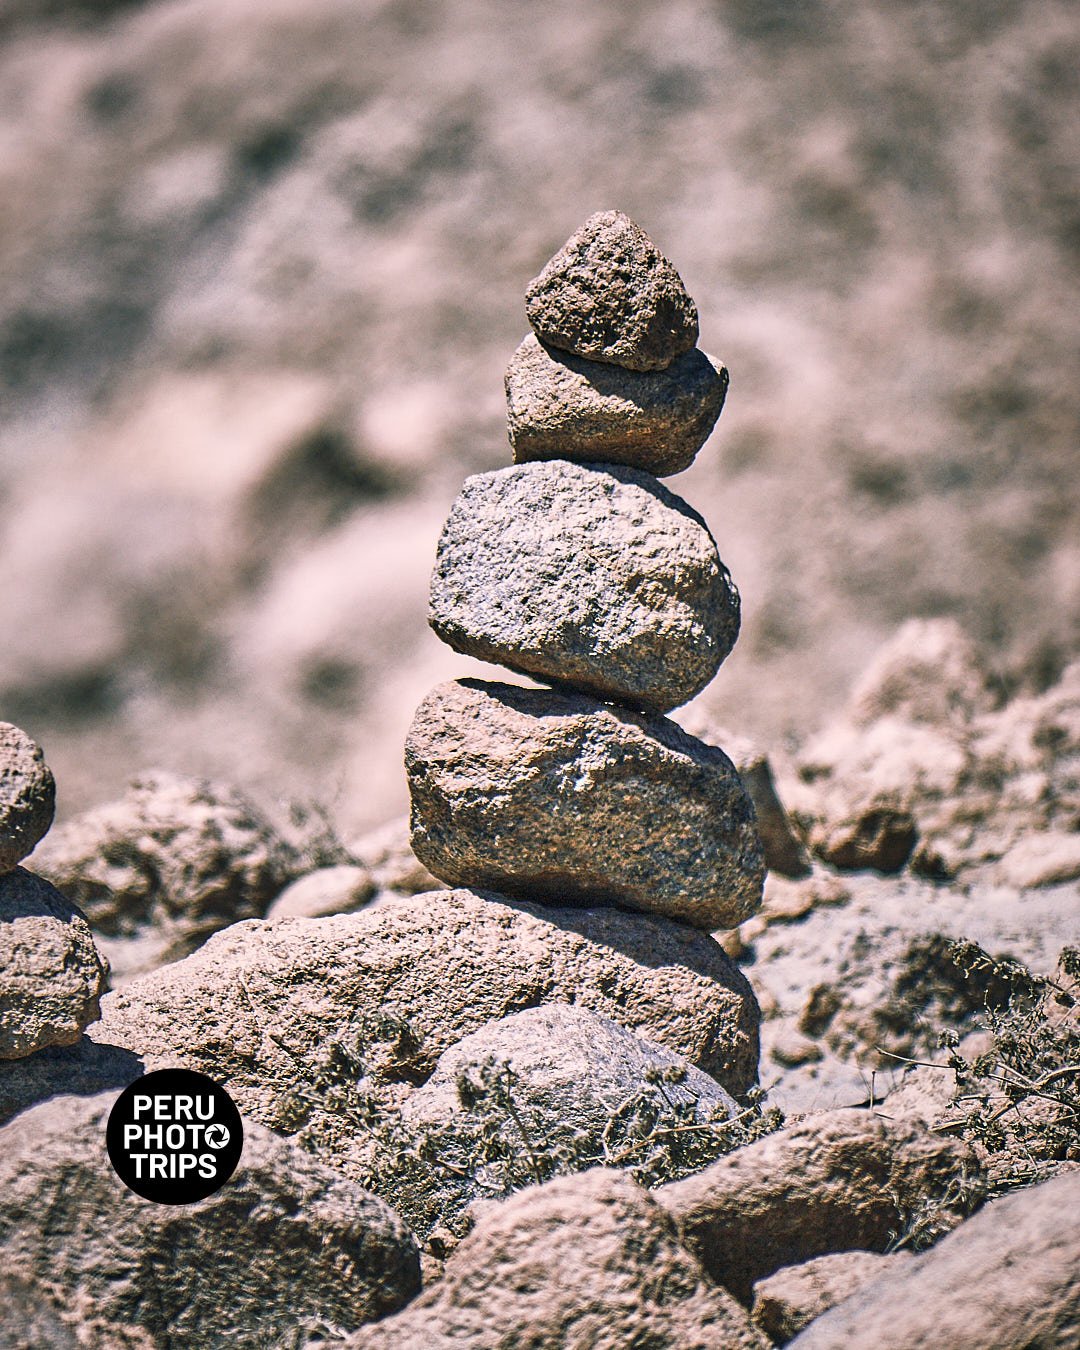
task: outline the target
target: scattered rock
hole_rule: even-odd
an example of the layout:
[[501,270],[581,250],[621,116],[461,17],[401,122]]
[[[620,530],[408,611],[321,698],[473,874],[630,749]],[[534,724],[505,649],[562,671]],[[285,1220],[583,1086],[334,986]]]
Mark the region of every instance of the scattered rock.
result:
[[1058,831],[1027,835],[1011,847],[998,865],[998,874],[1005,884],[1024,890],[1066,882],[1080,877],[1080,833],[1066,833]]
[[941,1232],[958,1223],[982,1199],[977,1160],[971,1148],[908,1121],[892,1123],[862,1110],[839,1110],[808,1117],[718,1160],[699,1174],[660,1188],[654,1195],[674,1215],[685,1243],[697,1254],[708,1274],[747,1304],[754,1284],[777,1270],[821,1255],[858,1248],[882,1252],[927,1201],[940,1202],[937,1220]]
[[620,211],[605,211],[589,217],[550,260],[526,290],[526,313],[536,335],[546,344],[592,360],[613,363],[635,371],[662,370],[695,345],[698,337],[698,313],[677,272],[641,229]]
[[350,851],[360,864],[368,869],[379,891],[388,891],[410,896],[439,888],[440,883],[416,857],[411,847],[408,815],[404,815],[393,820],[364,836],[350,845]]
[[[375,1162],[386,1183],[378,1188],[422,1239],[438,1224],[450,1224],[474,1199],[491,1199],[562,1172],[581,1171],[591,1166],[645,1167],[664,1145],[663,1129],[727,1119],[739,1113],[737,1104],[716,1082],[678,1056],[631,1033],[608,1018],[575,1005],[551,1004],[522,1011],[484,1026],[444,1052],[428,1082],[411,1095],[402,1107],[401,1126],[413,1145]],[[432,1158],[452,1160],[453,1170],[432,1163]],[[674,1168],[679,1148],[668,1151]]]
[[42,873],[80,905],[94,928],[106,934],[130,936],[151,923],[173,937],[204,935],[238,919],[259,916],[294,876],[298,863],[295,853],[258,809],[234,789],[174,774],[154,773],[134,780],[124,798],[91,811],[53,832],[35,860]]
[[244,1154],[234,1178],[214,1196],[179,1210],[146,1203],[127,1190],[112,1169],[102,1143],[114,1093],[89,1098],[61,1097],[23,1113],[0,1131],[0,1246],[5,1270],[35,1285],[47,1284],[69,1304],[85,1302],[102,1322],[142,1328],[164,1344],[255,1347],[294,1343],[304,1330],[328,1324],[346,1332],[401,1308],[420,1288],[416,1243],[402,1221],[386,1204],[252,1121],[245,1124]]
[[916,822],[910,812],[885,805],[876,805],[841,823],[819,844],[818,851],[825,861],[842,870],[872,869],[887,874],[899,872],[910,859],[918,837]]
[[13,1348],[22,1347],[26,1350],[85,1350],[85,1341],[81,1347],[69,1323],[64,1319],[59,1308],[48,1299],[46,1291],[38,1284],[33,1286],[4,1271],[0,1276],[0,1345]]
[[865,727],[885,717],[895,717],[911,723],[936,726],[967,725],[978,715],[991,711],[996,702],[989,688],[989,676],[975,647],[954,619],[912,619],[903,624],[889,642],[883,647],[855,685],[849,704],[854,725]]
[[55,783],[40,747],[17,726],[0,721],[0,873],[9,871],[30,854],[52,825],[55,807]]
[[559,1350],[564,1347],[615,1350],[636,1346],[667,1350],[764,1350],[766,1343],[734,1300],[708,1282],[695,1258],[680,1245],[671,1220],[649,1194],[618,1171],[596,1169],[577,1176],[560,1178],[517,1195],[490,1210],[450,1256],[443,1276],[402,1313],[356,1334],[348,1343],[349,1350],[445,1350],[466,1344],[481,1350],[528,1344],[531,1350]]
[[889,1255],[864,1251],[845,1251],[820,1257],[797,1266],[786,1267],[754,1285],[754,1298],[751,1314],[752,1320],[776,1345],[785,1345],[813,1320],[883,1274],[905,1264],[911,1259],[908,1253],[900,1252]]
[[823,1050],[815,1041],[791,1024],[785,1023],[769,1038],[768,1053],[778,1063],[789,1068],[820,1061],[823,1056]]
[[9,1061],[0,1066],[0,1126],[26,1109],[50,1098],[62,1095],[90,1096],[111,1089],[122,1089],[145,1073],[143,1061],[130,1051],[109,1044],[99,1044],[84,1035],[72,1045],[46,1047],[25,1058]]
[[638,372],[556,351],[530,335],[515,352],[505,376],[509,435],[515,463],[554,459],[627,465],[662,477],[687,469],[707,439],[723,407],[729,376],[724,365],[695,348],[681,355],[664,372]]
[[18,867],[0,875],[0,1060],[18,1059],[50,1045],[69,1045],[78,1041],[85,1027],[99,1016],[99,998],[106,986],[107,971],[95,947],[89,927],[80,911],[44,880]]
[[1039,696],[1020,696],[999,708],[971,646],[951,621],[915,621],[905,626],[864,678],[842,718],[807,744],[799,759],[800,782],[784,786],[789,808],[814,852],[840,868],[895,871],[905,867],[936,882],[981,872],[991,880],[1022,889],[1074,879],[1080,872],[1075,840],[1080,808],[1080,662],[1066,668],[1058,683]]
[[438,686],[419,707],[406,743],[405,759],[412,801],[413,851],[445,882],[472,884],[549,903],[609,903],[675,918],[706,929],[734,927],[760,906],[763,865],[751,804],[733,765],[721,751],[690,737],[673,723],[609,707],[582,696],[466,680]]
[[647,475],[631,469],[555,461],[517,466],[467,478],[440,537],[430,594],[430,623],[436,634],[456,650],[547,681],[560,682],[604,698],[662,712],[688,701],[708,684],[738,638],[740,599],[705,524],[689,506]]
[[993,1202],[928,1251],[911,1258],[817,1319],[791,1344],[799,1350],[832,1350],[839,1346],[871,1345],[885,1350],[1014,1350],[1019,1346],[1066,1350],[1076,1345],[1080,1329],[1080,1172],[1073,1172]]
[[447,891],[391,901],[350,915],[239,924],[215,936],[188,959],[144,976],[103,1000],[103,1020],[92,1037],[144,1056],[148,1069],[176,1064],[201,1070],[223,1083],[245,1113],[284,1133],[327,1119],[334,1126],[334,1110],[311,1102],[315,1065],[328,1044],[364,1051],[387,1083],[414,1086],[429,1078],[440,1055],[468,1034],[515,1011],[544,1004],[575,1002],[681,1055],[740,1097],[757,1081],[758,1010],[747,981],[708,935],[657,917],[626,914],[613,909],[552,909],[461,891]]
[[771,875],[794,879],[808,877],[811,871],[809,858],[803,843],[794,829],[777,789],[770,756],[753,740],[718,725],[711,715],[697,703],[677,715],[679,723],[690,734],[710,744],[721,746],[737,768],[753,803],[767,869]]
[[320,868],[298,879],[285,888],[265,913],[268,920],[287,917],[312,918],[351,911],[359,908],[373,897],[377,888],[371,875],[363,866],[342,864],[336,866]]

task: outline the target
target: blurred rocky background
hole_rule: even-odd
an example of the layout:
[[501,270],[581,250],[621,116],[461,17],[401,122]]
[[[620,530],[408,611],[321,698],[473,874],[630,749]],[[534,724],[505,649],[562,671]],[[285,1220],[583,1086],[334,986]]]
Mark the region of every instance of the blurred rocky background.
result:
[[115,797],[140,768],[209,775],[272,799],[317,798],[348,831],[380,824],[404,808],[401,744],[414,707],[436,680],[471,670],[426,630],[427,583],[439,530],[464,474],[508,463],[501,375],[526,330],[523,288],[570,231],[593,210],[617,207],[636,217],[678,267],[702,314],[701,344],[730,365],[732,391],[711,443],[673,487],[704,513],[744,597],[744,637],[693,714],[791,750],[840,710],[855,676],[905,618],[954,618],[988,658],[995,697],[1040,697],[1076,650],[1080,615],[1080,477],[1077,473],[1080,21],[1068,0],[627,0],[615,6],[480,0],[6,0],[0,25],[0,710],[44,745],[60,786],[59,818]]

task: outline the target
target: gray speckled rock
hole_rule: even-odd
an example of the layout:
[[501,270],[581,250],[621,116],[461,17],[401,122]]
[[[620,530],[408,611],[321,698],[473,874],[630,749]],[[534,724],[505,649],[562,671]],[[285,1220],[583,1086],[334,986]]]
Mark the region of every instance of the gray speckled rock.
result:
[[435,632],[456,650],[545,680],[565,683],[605,698],[664,712],[689,700],[708,684],[737,639],[740,599],[706,526],[697,513],[649,476],[631,469],[553,461],[518,466],[467,478],[444,527],[432,576],[429,621]]
[[640,227],[619,211],[604,211],[587,218],[530,284],[526,296],[526,314],[537,336],[547,344],[593,360],[613,363],[638,371],[662,370],[697,343],[698,313],[676,270]]
[[[680,1107],[698,1121],[724,1120],[738,1113],[738,1105],[718,1083],[674,1053],[637,1036],[606,1017],[576,1005],[549,1004],[491,1022],[443,1053],[432,1078],[405,1101],[400,1122],[420,1146],[419,1159],[411,1150],[398,1148],[380,1163],[381,1191],[422,1239],[438,1224],[450,1224],[474,1199],[493,1199],[553,1174],[555,1152],[566,1154],[558,1171],[580,1171],[597,1164],[630,1167],[647,1161],[640,1134],[632,1132],[646,1117],[656,1130],[685,1124]],[[431,1156],[471,1156],[485,1125],[500,1146],[475,1172],[433,1167]],[[632,1100],[641,1102],[640,1113],[616,1121],[615,1108]],[[500,1101],[498,1087],[504,1083],[514,1105],[512,1114]],[[655,1075],[666,1072],[679,1081],[655,1082]]]
[[546,347],[532,334],[516,350],[505,376],[509,435],[516,463],[553,459],[624,464],[662,476],[686,470],[709,435],[722,409],[729,381],[727,368],[696,348],[678,357],[666,371],[642,373],[592,361]]
[[0,873],[9,871],[31,853],[51,827],[55,809],[55,783],[39,746],[19,728],[9,723],[0,722]]
[[439,686],[420,705],[407,739],[405,758],[412,803],[413,850],[432,872],[453,884],[471,884],[526,898],[556,903],[607,903],[664,915],[710,930],[734,927],[760,906],[764,868],[751,802],[733,765],[721,751],[689,736],[673,723],[610,707],[583,696],[464,679]]
[[0,876],[0,1060],[21,1058],[45,1046],[74,1044],[86,1026],[100,1015],[98,999],[105,987],[106,973],[89,928],[81,913],[47,882],[19,867]]
[[414,1238],[391,1207],[256,1123],[245,1121],[243,1154],[236,1174],[217,1194],[189,1206],[174,1207],[148,1203],[128,1191],[110,1165],[103,1141],[115,1092],[89,1098],[61,1097],[25,1112],[0,1131],[0,1269],[49,1292],[96,1323],[100,1346],[179,1346],[257,1348],[303,1344],[314,1323],[331,1324],[345,1333],[402,1307],[419,1289],[419,1262]]
[[383,1078],[410,1085],[427,1080],[443,1052],[467,1035],[515,1010],[555,1002],[580,1004],[682,1055],[738,1096],[757,1081],[759,1009],[745,977],[710,936],[671,921],[609,909],[557,909],[522,904],[460,890],[404,897],[352,914],[309,920],[246,921],[212,937],[198,952],[106,996],[91,1038],[142,1055],[147,1071],[173,1064],[203,1071],[225,1085],[241,1109],[275,1129],[291,1132],[319,1118],[319,1109],[297,1099],[320,1052],[332,1038],[372,1041],[372,1027],[391,1009],[415,1034],[389,1039],[380,1049]]

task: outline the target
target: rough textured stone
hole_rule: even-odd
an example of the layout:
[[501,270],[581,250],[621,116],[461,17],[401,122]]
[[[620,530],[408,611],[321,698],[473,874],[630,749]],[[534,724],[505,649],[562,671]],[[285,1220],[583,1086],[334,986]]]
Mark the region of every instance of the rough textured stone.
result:
[[832,1350],[839,1346],[873,1346],[880,1350],[985,1350],[1072,1350],[1080,1341],[1080,1173],[1075,1171],[995,1201],[931,1249],[878,1279],[815,1321],[791,1344],[799,1350]]
[[660,1350],[763,1350],[767,1344],[731,1297],[710,1285],[693,1256],[680,1246],[671,1221],[649,1194],[620,1172],[597,1169],[531,1189],[490,1210],[450,1257],[443,1276],[402,1313],[357,1333],[348,1343],[349,1350],[445,1350],[467,1344],[473,1350],[500,1350],[527,1345],[530,1350],[625,1350],[631,1346]]
[[440,685],[420,705],[406,742],[405,758],[412,803],[412,847],[421,861],[446,882],[476,885],[551,903],[611,903],[676,918],[706,929],[733,927],[760,907],[764,867],[750,800],[733,766],[721,751],[691,738],[673,723],[612,708],[581,696],[466,680]]
[[266,919],[293,917],[313,918],[358,909],[374,896],[376,887],[371,874],[362,866],[341,864],[333,867],[321,868],[302,876],[285,888],[266,912]]
[[[382,1161],[380,1190],[422,1239],[437,1225],[450,1223],[475,1199],[491,1199],[561,1171],[580,1171],[599,1164],[628,1167],[646,1162],[648,1153],[632,1130],[647,1118],[657,1130],[693,1121],[722,1120],[738,1113],[739,1107],[718,1083],[677,1055],[631,1033],[608,1018],[575,1005],[551,1004],[522,1011],[482,1027],[443,1053],[430,1080],[409,1097],[402,1108],[401,1125],[418,1145],[428,1144],[419,1161],[407,1150],[397,1149]],[[483,1127],[498,1140],[498,1154],[475,1170],[439,1168],[430,1157],[472,1157]],[[617,1123],[614,1113],[633,1099],[641,1109]],[[502,1091],[509,1093],[512,1109],[502,1103]],[[655,1080],[661,1073],[669,1076],[661,1086]]]
[[85,1027],[99,1016],[99,995],[104,991],[107,972],[96,949],[90,930],[82,914],[46,881],[18,867],[0,876],[0,1060],[20,1058],[49,1045],[70,1045],[79,1039]]
[[697,343],[699,315],[678,274],[641,228],[618,210],[593,214],[571,236],[526,289],[526,314],[537,336],[549,345],[597,361],[614,363],[636,371],[662,370]]
[[813,1320],[875,1279],[912,1259],[908,1253],[900,1252],[889,1255],[864,1251],[846,1251],[820,1257],[800,1265],[783,1268],[754,1286],[754,1299],[751,1313],[752,1321],[778,1345],[786,1344]]
[[[149,1069],[174,1063],[202,1070],[225,1085],[243,1110],[277,1130],[292,1131],[330,1114],[297,1094],[311,1091],[310,1068],[328,1043],[366,1042],[386,1081],[416,1085],[430,1076],[440,1055],[469,1033],[514,1011],[549,1003],[579,1003],[683,1056],[740,1096],[757,1080],[759,1011],[748,983],[711,937],[670,921],[607,909],[555,910],[454,890],[398,899],[356,913],[313,920],[242,923],[214,936],[194,956],[143,977],[107,997],[93,1039],[142,1054]],[[390,1015],[411,1029],[407,1036],[377,1030]]]
[[108,1090],[126,1087],[146,1071],[141,1058],[130,1051],[109,1044],[99,1044],[84,1035],[72,1045],[47,1047],[27,1057],[0,1064],[0,1126],[30,1106],[60,1095],[90,1096]]
[[663,372],[639,372],[570,355],[545,346],[532,334],[516,350],[505,375],[509,436],[516,463],[553,459],[624,464],[662,477],[687,469],[707,439],[723,407],[729,381],[727,368],[695,347],[678,358]]
[[748,1304],[754,1283],[781,1268],[834,1252],[854,1249],[883,1250],[925,1200],[941,1201],[938,1220],[943,1229],[960,1221],[981,1198],[977,1160],[970,1147],[930,1131],[912,1121],[890,1122],[861,1110],[837,1110],[806,1118],[718,1160],[701,1173],[658,1189],[656,1196],[676,1218],[680,1231],[711,1277]]
[[517,466],[468,478],[451,510],[440,540],[431,584],[429,620],[434,631],[454,649],[545,680],[566,683],[606,698],[661,712],[686,702],[707,685],[738,638],[740,599],[704,522],[691,508],[646,474],[628,468],[581,465],[557,460]]
[[125,797],[89,812],[53,832],[35,860],[42,873],[80,905],[95,929],[110,935],[129,935],[150,923],[173,936],[205,934],[237,919],[260,915],[298,869],[297,855],[255,806],[233,789],[178,775],[157,773],[135,779]]
[[102,1143],[114,1093],[88,1098],[62,1097],[26,1112],[0,1130],[0,1252],[4,1269],[33,1283],[46,1283],[69,1305],[86,1304],[101,1322],[142,1328],[165,1344],[242,1347],[295,1344],[303,1329],[329,1323],[347,1331],[400,1308],[420,1287],[416,1244],[403,1222],[386,1204],[253,1122],[246,1122],[243,1158],[231,1181],[211,1198],[178,1208],[148,1204],[129,1191],[113,1171]]
[[40,747],[17,726],[0,721],[0,873],[9,871],[31,853],[51,827],[55,809],[55,784]]

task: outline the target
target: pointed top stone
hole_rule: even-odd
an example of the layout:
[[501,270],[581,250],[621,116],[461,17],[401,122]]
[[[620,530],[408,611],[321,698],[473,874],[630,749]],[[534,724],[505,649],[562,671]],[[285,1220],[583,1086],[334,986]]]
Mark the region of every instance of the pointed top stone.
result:
[[527,288],[526,315],[541,342],[591,360],[618,365],[636,371],[662,370],[695,345],[698,335],[698,311],[674,268],[642,229],[620,211],[604,211],[587,218]]

